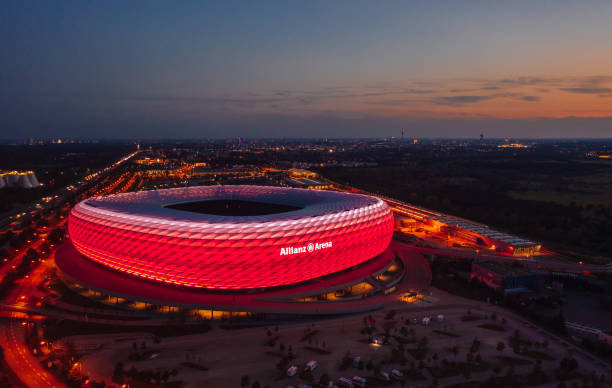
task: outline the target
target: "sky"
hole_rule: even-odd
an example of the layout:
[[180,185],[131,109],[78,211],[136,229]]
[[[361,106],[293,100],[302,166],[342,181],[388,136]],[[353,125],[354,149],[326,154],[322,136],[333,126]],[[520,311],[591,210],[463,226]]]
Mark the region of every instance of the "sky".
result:
[[0,5],[0,138],[102,138],[351,137],[379,137],[398,136],[431,137],[527,137],[612,137],[612,2],[607,1],[292,1],[45,1],[4,1]]

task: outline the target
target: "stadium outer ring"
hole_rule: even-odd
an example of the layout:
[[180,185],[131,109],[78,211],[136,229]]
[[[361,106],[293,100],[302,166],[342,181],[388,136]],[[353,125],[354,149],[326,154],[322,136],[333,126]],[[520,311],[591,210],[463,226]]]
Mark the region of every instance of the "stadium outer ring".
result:
[[[361,266],[384,252],[390,242],[393,231],[393,216],[389,207],[378,198],[356,194],[261,186],[198,186],[184,188],[136,192],[88,199],[77,204],[70,213],[68,230],[73,246],[86,258],[114,272],[155,283],[194,289],[249,291],[296,285]],[[164,207],[169,205],[211,199],[252,201],[297,206],[301,209],[277,214],[230,217],[181,211]]]

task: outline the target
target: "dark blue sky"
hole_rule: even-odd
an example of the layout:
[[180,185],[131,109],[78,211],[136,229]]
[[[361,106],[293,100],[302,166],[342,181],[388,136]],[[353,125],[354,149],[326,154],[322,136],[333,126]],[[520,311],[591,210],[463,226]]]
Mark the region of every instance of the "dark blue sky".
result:
[[487,136],[516,137],[612,137],[612,2],[527,1],[503,2],[480,1],[380,2],[341,1],[215,2],[123,1],[5,1],[0,12],[0,40],[3,54],[0,60],[0,138],[41,137],[77,137],[81,138],[186,137],[371,137],[399,135],[402,127],[412,136],[476,136],[483,131]]

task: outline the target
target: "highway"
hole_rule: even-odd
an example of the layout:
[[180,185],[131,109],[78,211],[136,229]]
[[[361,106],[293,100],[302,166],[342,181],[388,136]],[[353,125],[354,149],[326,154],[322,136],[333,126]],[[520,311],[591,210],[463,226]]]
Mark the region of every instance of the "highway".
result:
[[61,383],[49,372],[42,367],[38,359],[32,355],[25,342],[25,328],[21,323],[25,321],[18,317],[24,314],[13,313],[11,318],[3,319],[0,325],[0,344],[4,350],[4,356],[8,365],[25,385],[31,388],[67,387]]
[[402,244],[415,249],[423,254],[431,254],[443,256],[448,256],[461,259],[471,259],[483,261],[518,262],[529,268],[541,270],[546,270],[579,274],[585,274],[599,272],[612,272],[612,264],[604,265],[598,265],[584,264],[569,262],[545,256],[535,256],[527,258],[501,255],[486,251],[480,251],[478,252],[466,249],[423,247],[415,246],[397,241],[398,244]]
[[[25,385],[31,388],[43,388],[54,387],[61,388],[67,387],[41,365],[39,360],[31,352],[26,343],[25,336],[26,332],[25,325],[27,315],[14,310],[7,318],[1,318],[0,325],[0,344],[3,348],[6,361],[8,365]],[[53,264],[51,260],[46,260],[23,278],[16,280],[5,301],[9,304],[14,301],[24,304],[25,311],[28,297],[40,297],[43,293],[36,287],[44,281],[44,274]],[[37,236],[20,250],[0,271],[0,277],[4,278],[5,274],[18,265],[29,248],[39,251],[46,239],[40,238],[40,233],[64,226],[67,221],[67,217],[62,217],[55,221],[51,220],[48,228],[41,228],[37,230]],[[99,189],[103,190],[109,188],[105,193],[127,191],[135,182],[134,176],[124,172],[119,179],[108,182],[108,186]],[[117,162],[110,167],[103,170],[86,178],[86,180],[101,178],[100,174],[113,168],[134,156],[135,152]],[[97,186],[107,182],[105,178],[80,196],[86,196],[93,191],[97,191]],[[52,251],[40,257],[47,257]]]
[[[26,343],[25,338],[26,331],[24,325],[27,315],[16,311],[9,314],[9,318],[3,318],[0,327],[0,344],[4,349],[6,361],[9,366],[24,384],[31,388],[46,387],[65,387],[66,385],[57,380],[57,378],[43,367],[40,362],[31,352]],[[34,295],[41,292],[36,289],[35,284],[39,284],[42,280],[45,272],[52,263],[47,261],[30,273],[28,279],[19,279],[7,298],[7,300],[14,300],[19,298],[18,295]]]

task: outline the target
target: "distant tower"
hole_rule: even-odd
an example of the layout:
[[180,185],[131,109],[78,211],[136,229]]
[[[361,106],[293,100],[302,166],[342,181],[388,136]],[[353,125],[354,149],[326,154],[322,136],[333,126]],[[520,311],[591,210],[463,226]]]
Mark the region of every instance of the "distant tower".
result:
[[405,133],[403,127],[401,133],[401,135],[402,133],[401,138],[403,142],[404,138]]
[[481,133],[480,136],[480,141],[482,142],[484,139],[484,134]]

